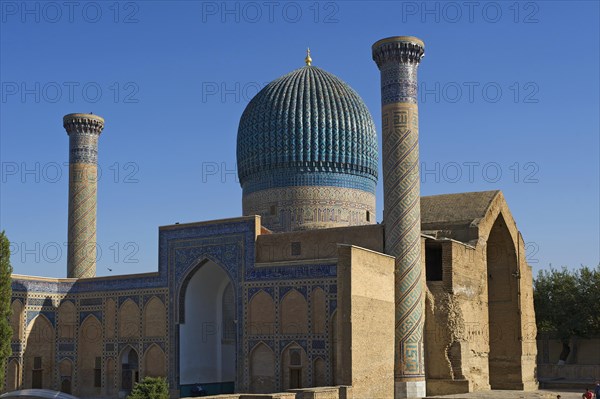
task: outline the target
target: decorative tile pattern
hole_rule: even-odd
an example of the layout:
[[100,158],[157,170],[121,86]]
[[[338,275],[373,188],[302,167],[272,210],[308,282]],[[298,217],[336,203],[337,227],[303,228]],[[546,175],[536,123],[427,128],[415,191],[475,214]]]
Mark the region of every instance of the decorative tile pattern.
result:
[[98,178],[97,167],[98,139],[104,127],[104,120],[94,115],[76,114],[70,114],[63,117],[63,124],[69,136],[70,155],[69,160],[69,196],[68,231],[68,249],[67,262],[68,278],[85,278],[94,277],[96,272],[96,220],[97,198],[97,182]]
[[43,315],[44,316],[49,320],[53,327],[56,327],[56,316],[55,312],[51,311],[41,311],[31,310],[27,312],[26,323],[25,325],[28,326],[35,317],[39,315]]
[[374,215],[376,208],[376,199],[374,194],[367,190],[314,185],[310,186],[282,187],[243,194],[243,213],[247,215],[260,215],[263,225],[275,232],[349,226],[373,224],[375,218],[367,219],[367,213]]
[[375,127],[368,109],[357,93],[337,77],[314,66],[306,66],[291,72],[273,81],[264,88],[250,101],[241,118],[238,132],[237,145],[238,173],[242,187],[253,174],[290,168],[296,172],[334,172],[368,177],[376,181],[378,166],[378,150]]
[[247,303],[251,300],[254,295],[260,291],[264,291],[268,293],[272,298],[274,294],[274,287],[270,286],[266,286],[268,287],[250,287],[247,292]]
[[[236,294],[237,331],[236,331],[238,386],[243,387],[249,375],[248,357],[251,349],[259,342],[264,342],[275,352],[277,365],[276,373],[280,379],[280,358],[282,349],[292,342],[298,343],[307,352],[309,367],[317,356],[328,360],[331,355],[329,340],[330,323],[326,323],[324,333],[315,334],[312,329],[312,292],[318,286],[326,292],[326,320],[330,320],[331,312],[335,310],[336,262],[270,266],[263,264],[257,267],[254,263],[255,251],[255,218],[248,217],[226,221],[161,229],[159,233],[159,273],[72,281],[33,279],[13,279],[13,298],[27,303],[23,322],[31,322],[35,316],[41,313],[55,326],[55,366],[66,357],[73,357],[75,369],[78,356],[77,338],[80,334],[81,325],[88,316],[93,315],[102,323],[103,368],[109,358],[117,359],[129,347],[136,350],[140,358],[140,374],[144,372],[143,356],[153,344],[159,346],[166,353],[169,384],[176,388],[179,382],[179,324],[181,313],[180,305],[182,288],[202,263],[209,259],[221,266],[231,278]],[[119,337],[118,312],[107,320],[107,303],[112,300],[117,310],[128,299],[139,305],[140,331],[144,331],[142,323],[145,305],[154,296],[165,302],[168,337],[147,337],[143,336]],[[264,336],[247,336],[244,330],[249,298],[261,289],[273,297],[276,309],[276,330]],[[307,299],[309,316],[308,333],[279,334],[279,305],[281,300],[292,288],[297,290]],[[61,337],[58,305],[69,300],[75,305],[76,316],[72,339]],[[109,332],[108,323],[116,326],[115,334]],[[74,373],[74,390],[79,380]]]
[[417,86],[417,68],[425,49],[419,44],[402,39],[375,43],[373,50],[373,57],[381,71],[381,90],[383,106],[382,113],[385,228],[385,247],[388,254],[395,256],[396,280],[395,284],[396,330],[395,377],[399,379],[406,378],[424,377],[423,332],[424,325],[423,302],[424,298],[421,280],[420,203]]
[[304,171],[300,172],[291,168],[268,172],[261,172],[249,177],[243,188],[244,196],[258,191],[267,190],[275,188],[294,187],[306,186],[311,187],[323,187],[346,188],[364,191],[371,194],[375,194],[377,179],[354,175],[334,172],[312,172]]
[[325,341],[323,340],[313,340],[312,343],[312,348],[315,349],[325,349],[326,347]]
[[417,40],[410,40],[411,38],[406,37],[401,40],[388,40],[377,42],[373,48],[373,58],[381,72],[381,88],[382,106],[395,103],[406,103],[417,104],[417,90],[418,86],[417,73],[417,69],[420,62],[424,55],[424,46]]
[[92,315],[98,319],[98,321],[102,323],[102,312],[100,311],[83,311],[85,312],[80,312],[79,317],[79,323],[82,324],[86,318],[90,315]]
[[101,298],[84,298],[80,299],[80,306],[98,306],[102,305],[103,301],[103,299]]
[[[238,303],[236,304],[237,320],[242,320],[242,301],[241,282],[247,267],[253,268],[254,262],[255,218],[250,218],[230,222],[207,224],[196,226],[184,226],[175,229],[161,230],[159,234],[159,269],[168,271],[168,283],[170,299],[169,324],[169,340],[172,350],[168,365],[169,373],[169,383],[174,387],[179,385],[179,331],[178,324],[183,314],[183,309],[180,309],[181,300],[180,295],[196,270],[207,260],[212,261],[223,268],[231,280]],[[243,361],[243,350],[241,340],[237,339],[236,343],[237,365]],[[239,338],[243,337],[243,323],[238,323],[236,334]],[[241,369],[237,366],[238,373],[238,381],[242,380]]]
[[73,343],[59,343],[58,346],[58,350],[61,352],[74,352],[75,350],[75,344]]
[[[375,193],[378,171],[378,147],[375,127],[368,109],[358,94],[337,77],[316,67],[307,66],[291,72],[270,83],[251,100],[241,117],[237,141],[238,174],[243,191],[244,215],[258,214],[263,217],[263,224],[274,231],[286,231],[366,224],[366,212],[375,213]],[[286,202],[279,194],[290,193]]]
[[43,298],[31,298],[27,301],[27,305],[30,306],[51,307],[53,306],[53,302],[51,298],[47,297]]

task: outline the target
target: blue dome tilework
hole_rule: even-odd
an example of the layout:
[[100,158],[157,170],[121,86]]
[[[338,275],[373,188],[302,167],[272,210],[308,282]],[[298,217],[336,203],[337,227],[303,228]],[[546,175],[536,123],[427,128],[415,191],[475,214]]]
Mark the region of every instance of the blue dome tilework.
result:
[[245,194],[266,189],[295,186],[328,186],[352,188],[374,193],[377,180],[378,153],[376,131],[370,112],[358,94],[339,78],[317,67],[305,66],[276,79],[265,87],[250,101],[240,120],[237,141],[237,159],[239,180]]

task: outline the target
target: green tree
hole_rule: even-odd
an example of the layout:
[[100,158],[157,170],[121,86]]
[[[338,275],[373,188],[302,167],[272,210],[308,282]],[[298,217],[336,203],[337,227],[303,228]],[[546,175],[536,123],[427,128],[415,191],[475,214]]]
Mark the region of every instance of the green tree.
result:
[[9,241],[3,230],[0,234],[0,392],[4,387],[4,374],[8,358],[11,354],[11,347],[12,331],[10,323],[10,317],[11,309],[10,307],[12,294],[11,281],[12,268],[10,264],[10,252]]
[[563,347],[560,356],[560,360],[566,360],[570,352],[569,342],[572,336],[586,337],[600,332],[600,265],[595,268],[583,266],[579,269],[570,271],[566,268],[546,270],[541,270],[534,282],[534,302],[537,326],[539,332],[552,334],[562,341]]
[[135,385],[132,391],[128,396],[128,399],[169,399],[169,389],[168,384],[165,378],[161,377],[154,378],[150,377],[145,377],[143,380]]

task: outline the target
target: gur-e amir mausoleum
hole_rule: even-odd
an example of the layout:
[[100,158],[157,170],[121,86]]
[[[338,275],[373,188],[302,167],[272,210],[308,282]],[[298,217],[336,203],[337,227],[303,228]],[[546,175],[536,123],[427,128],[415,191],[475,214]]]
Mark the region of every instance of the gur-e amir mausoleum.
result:
[[[420,197],[417,86],[417,70],[424,54],[424,43],[413,36],[383,38],[372,46],[372,56],[381,74],[382,150],[380,158],[376,131],[371,114],[359,95],[338,77],[313,65],[309,53],[304,66],[271,82],[252,99],[241,116],[237,139],[237,165],[242,192],[243,217],[159,227],[158,272],[95,278],[97,144],[105,121],[93,114],[69,114],[62,119],[69,138],[68,279],[13,275],[12,352],[5,374],[6,389],[43,388],[58,390],[86,398],[123,398],[144,376],[166,376],[174,398],[189,396],[198,385],[206,395],[231,394],[222,398],[248,398],[242,393],[265,393],[259,398],[415,398],[427,395],[495,389],[527,390],[536,388],[536,350],[531,268],[526,263],[524,241],[500,190]],[[382,225],[375,222],[375,190],[378,179],[383,179],[385,212]],[[378,162],[382,162],[383,176],[378,176]]]

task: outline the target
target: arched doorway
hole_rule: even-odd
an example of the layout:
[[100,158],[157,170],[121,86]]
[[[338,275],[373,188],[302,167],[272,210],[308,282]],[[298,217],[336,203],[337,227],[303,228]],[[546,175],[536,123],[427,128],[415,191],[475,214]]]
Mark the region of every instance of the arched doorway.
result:
[[303,388],[308,386],[307,359],[306,353],[302,347],[295,342],[291,342],[282,352],[281,361],[282,390]]
[[271,348],[262,342],[260,342],[250,351],[250,391],[255,394],[266,393],[271,393],[276,391],[276,382],[275,369],[276,367],[275,356]]
[[72,386],[73,367],[73,363],[70,359],[66,359],[61,360],[59,364],[59,374],[61,383],[60,387],[60,391],[64,393],[71,394]]
[[128,347],[122,352],[121,359],[121,391],[128,392],[132,390],[134,385],[139,381],[139,358],[137,353],[132,347]]
[[8,367],[6,381],[6,391],[9,392],[18,390],[20,386],[20,367],[19,363],[15,358],[8,363]]
[[53,325],[45,315],[40,313],[30,323],[27,328],[26,333],[27,339],[25,349],[23,365],[23,385],[25,389],[54,389],[53,373],[55,365],[54,362],[54,353],[56,339]]
[[212,261],[205,261],[198,265],[187,277],[181,289],[180,298],[179,354],[180,386],[181,397],[191,396],[193,389],[199,385],[206,394],[216,394],[233,393],[235,388],[236,366],[236,329],[235,294],[232,282],[225,270]]
[[501,213],[495,221],[487,241],[488,304],[489,328],[489,380],[492,389],[521,389],[522,384],[521,373],[521,337],[519,307],[519,280],[520,276],[518,258],[513,239]]

